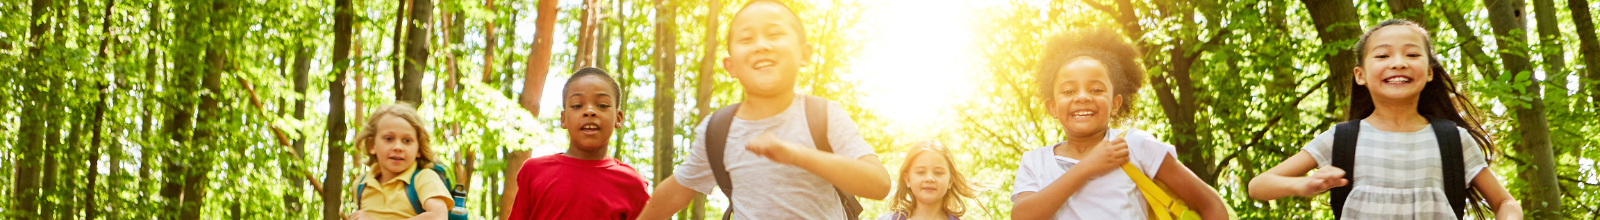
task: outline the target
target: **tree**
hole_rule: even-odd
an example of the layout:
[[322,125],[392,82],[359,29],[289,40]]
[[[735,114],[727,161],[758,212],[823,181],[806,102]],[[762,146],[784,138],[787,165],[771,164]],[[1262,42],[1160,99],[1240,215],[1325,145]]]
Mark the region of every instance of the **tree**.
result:
[[1567,95],[1565,86],[1568,73],[1565,68],[1565,52],[1562,48],[1561,32],[1558,28],[1557,13],[1553,0],[1534,0],[1534,15],[1537,23],[1538,39],[1539,44],[1538,51],[1542,54],[1544,71],[1550,84],[1555,86],[1548,87],[1543,91],[1544,97],[1551,99],[1564,100]]
[[[719,40],[718,42],[719,13],[723,8],[720,0],[710,0],[707,6],[708,12],[705,18],[705,30],[702,45],[701,57],[697,76],[696,111],[699,116],[698,120],[704,120],[709,119],[713,112],[710,106],[715,85],[715,70]],[[706,202],[706,195],[697,193],[690,207],[691,219],[704,219],[704,206]]]
[[1557,181],[1555,161],[1550,143],[1550,127],[1545,116],[1546,110],[1543,100],[1538,94],[1541,90],[1539,81],[1532,73],[1527,50],[1522,50],[1519,42],[1525,42],[1527,32],[1525,28],[1526,20],[1525,2],[1518,0],[1505,1],[1485,0],[1484,4],[1488,10],[1490,24],[1496,37],[1501,40],[1496,41],[1505,72],[1512,78],[1502,78],[1496,75],[1488,78],[1509,79],[1516,85],[1522,85],[1520,90],[1514,90],[1512,96],[1500,99],[1509,108],[1514,109],[1519,126],[1517,130],[1522,141],[1515,145],[1517,152],[1528,160],[1526,176],[1530,187],[1529,191],[1521,196],[1522,206],[1528,209],[1527,215],[1536,219],[1561,219],[1561,197]]
[[[557,17],[557,0],[539,0],[537,10],[534,44],[530,51],[525,64],[524,80],[522,89],[523,93],[518,98],[520,105],[531,114],[537,117],[543,87],[550,68],[550,61],[554,44],[554,28]],[[507,165],[501,206],[503,210],[511,210],[518,187],[516,180],[516,175],[524,161],[530,158],[530,152],[523,150],[514,150],[507,159]],[[509,212],[503,212],[499,214],[501,219],[509,218]]]
[[[1590,99],[1591,109],[1600,109],[1600,90],[1595,89],[1600,87],[1600,40],[1597,40],[1595,34],[1578,34],[1579,42],[1578,53],[1581,55],[1585,68],[1577,73],[1582,75],[1585,71],[1588,74],[1581,76],[1579,94],[1580,98],[1586,92]],[[1575,27],[1577,33],[1596,33],[1595,25],[1593,19],[1587,0],[1569,0],[1568,5]]]
[[675,2],[667,0],[654,0],[655,11],[654,24],[654,32],[655,46],[652,50],[653,70],[656,74],[656,83],[653,116],[651,120],[654,124],[653,142],[655,147],[654,168],[656,172],[652,183],[658,184],[672,174],[674,157],[676,153],[673,143],[675,131],[673,117],[675,98],[673,91],[675,86],[676,54]]
[[[1341,103],[1349,103],[1350,89],[1354,83],[1351,72],[1355,69],[1358,58],[1352,48],[1356,39],[1361,33],[1361,26],[1353,2],[1346,0],[1326,0],[1322,1],[1308,0],[1302,0],[1310,14],[1318,32],[1318,38],[1322,41],[1323,49],[1334,51],[1323,56],[1329,72],[1328,77],[1329,86],[1327,90],[1329,95],[1327,112],[1331,115],[1343,115],[1338,113],[1347,111],[1348,106],[1341,106]],[[1413,3],[1390,2],[1390,5],[1414,5]],[[1403,11],[1416,11],[1414,10],[1399,10]]]
[[[22,110],[23,121],[19,129],[22,135],[18,139],[17,144],[21,149],[15,163],[17,168],[12,195],[15,201],[12,209],[19,210],[26,215],[36,215],[38,207],[40,168],[37,163],[32,162],[41,160],[43,147],[39,137],[44,136],[43,126],[43,119],[38,116],[49,111],[44,109],[45,104],[36,101],[25,105]],[[33,0],[31,6],[31,16],[29,22],[29,39],[32,43],[27,53],[29,58],[24,65],[29,65],[28,70],[37,70],[43,63],[38,59],[41,55],[44,35],[49,30],[51,26],[46,17],[54,1],[42,0]],[[34,86],[24,87],[23,94],[29,97],[25,100],[44,100],[52,96],[41,91]],[[45,83],[40,74],[29,74],[22,77],[24,83]]]
[[344,161],[345,152],[343,139],[346,135],[346,128],[344,118],[344,104],[345,98],[343,81],[351,61],[348,53],[351,48],[351,32],[355,29],[352,18],[355,11],[350,0],[335,0],[335,10],[333,30],[335,37],[331,58],[333,62],[333,78],[328,82],[329,104],[327,119],[327,136],[326,153],[327,161],[326,174],[321,194],[323,202],[323,220],[336,220],[341,219],[340,206],[342,202],[331,201],[342,201]]
[[404,76],[397,81],[398,94],[397,101],[407,101],[419,106],[423,105],[421,82],[423,78],[423,73],[427,68],[427,63],[431,52],[428,48],[430,32],[425,26],[432,22],[432,17],[434,5],[430,0],[410,0],[412,4],[409,18],[406,22],[409,26],[406,42],[406,59],[403,63],[405,70]]

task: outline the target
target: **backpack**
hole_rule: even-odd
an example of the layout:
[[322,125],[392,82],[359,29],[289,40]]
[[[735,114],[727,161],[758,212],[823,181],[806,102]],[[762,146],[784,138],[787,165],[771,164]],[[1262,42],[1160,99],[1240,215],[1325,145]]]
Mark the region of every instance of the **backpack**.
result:
[[[1442,166],[1445,194],[1457,218],[1464,218],[1465,196],[1467,192],[1464,171],[1464,159],[1459,134],[1453,121],[1432,117],[1427,117],[1435,134],[1442,159]],[[1332,165],[1345,171],[1344,178],[1350,181],[1347,185],[1330,189],[1331,194],[1330,201],[1336,219],[1341,219],[1344,203],[1350,192],[1358,179],[1354,179],[1354,161],[1357,141],[1359,136],[1361,119],[1356,119],[1336,125],[1335,136],[1333,147]]]
[[[448,220],[468,220],[467,213],[464,186],[458,184],[452,189],[447,189],[454,201],[455,205],[448,213]],[[407,184],[406,192],[411,206],[416,214],[420,214],[424,212],[414,184]],[[449,173],[444,166],[435,163],[430,169],[434,171],[446,185],[452,183],[447,176]],[[358,185],[356,197],[359,210],[361,205],[360,201],[367,183],[364,182]],[[417,168],[412,174],[410,178],[410,183],[415,183],[417,174],[422,170]],[[360,178],[365,180],[365,174]]]
[[[733,188],[730,175],[726,168],[724,160],[728,130],[733,120],[734,114],[740,105],[739,102],[719,109],[712,115],[706,138],[706,150],[708,154],[708,159],[718,186],[730,199],[730,204],[724,214],[723,220],[731,219],[734,209],[732,203]],[[827,101],[820,97],[804,95],[804,104],[808,126],[814,142],[820,151],[832,153],[832,147],[827,138]],[[848,220],[859,220],[859,215],[864,210],[855,196],[849,194],[835,187],[836,194],[840,199]]]

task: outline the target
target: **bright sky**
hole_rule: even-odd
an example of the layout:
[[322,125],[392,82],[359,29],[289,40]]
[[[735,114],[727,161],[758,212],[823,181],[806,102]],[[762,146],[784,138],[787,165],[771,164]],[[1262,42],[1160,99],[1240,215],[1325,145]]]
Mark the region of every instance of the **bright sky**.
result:
[[866,97],[863,106],[873,109],[880,115],[891,120],[890,133],[914,136],[925,136],[934,134],[911,134],[912,128],[925,128],[952,121],[955,115],[949,110],[967,98],[961,95],[972,92],[969,77],[978,70],[972,38],[975,32],[971,23],[972,7],[966,0],[893,0],[882,3],[867,23],[877,32],[876,38],[867,41],[863,56],[856,59],[851,72],[842,78],[860,80],[861,90]]

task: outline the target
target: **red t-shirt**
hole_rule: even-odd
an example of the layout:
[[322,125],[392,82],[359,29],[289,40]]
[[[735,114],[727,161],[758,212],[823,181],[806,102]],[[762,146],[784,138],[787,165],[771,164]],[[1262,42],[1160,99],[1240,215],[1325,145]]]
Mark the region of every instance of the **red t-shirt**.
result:
[[515,220],[532,219],[635,219],[650,197],[647,191],[648,181],[643,178],[630,166],[619,162],[615,159],[589,160],[578,159],[558,154],[528,159],[517,173],[518,190],[510,218]]

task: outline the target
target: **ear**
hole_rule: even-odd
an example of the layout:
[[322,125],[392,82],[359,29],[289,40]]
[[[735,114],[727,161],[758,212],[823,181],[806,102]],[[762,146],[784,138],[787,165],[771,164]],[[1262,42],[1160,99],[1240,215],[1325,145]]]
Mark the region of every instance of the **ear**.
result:
[[725,56],[721,58],[721,63],[720,61],[721,66],[729,76],[738,79],[740,76],[735,73],[737,71],[730,71],[732,70],[731,65],[731,56]]
[[1109,111],[1113,114],[1117,114],[1123,106],[1123,100],[1124,100],[1122,95],[1113,95],[1113,97],[1111,105],[1111,111]]
[[[810,43],[806,43],[802,46],[801,67],[810,67],[814,53],[813,45]],[[800,37],[804,37],[803,35]]]
[[1358,66],[1353,69],[1353,76],[1356,84],[1359,85],[1366,85],[1365,79],[1365,73],[1363,68]]
[[565,111],[566,108],[564,106],[560,108],[564,110],[562,110],[558,112],[559,117],[557,121],[555,122],[555,126],[562,129],[566,129],[563,125],[565,120],[567,120],[567,115],[565,114],[566,110]]
[[617,111],[616,114],[616,119],[614,123],[614,129],[619,129],[623,127],[624,123],[624,122],[626,118],[622,111]]

